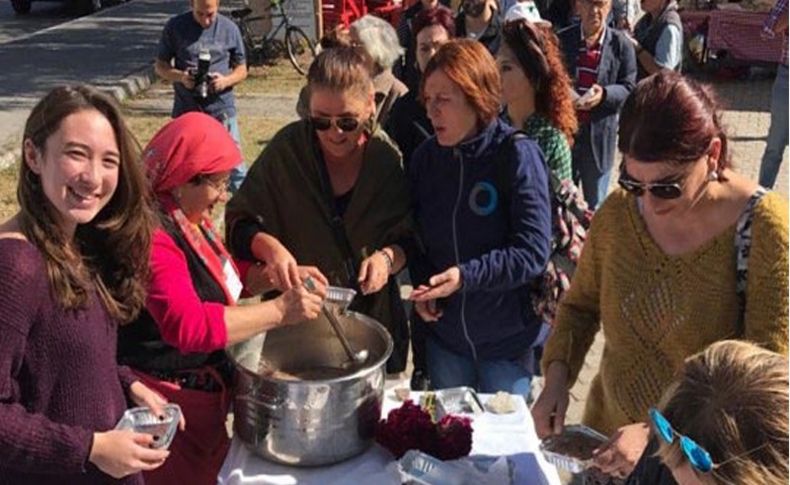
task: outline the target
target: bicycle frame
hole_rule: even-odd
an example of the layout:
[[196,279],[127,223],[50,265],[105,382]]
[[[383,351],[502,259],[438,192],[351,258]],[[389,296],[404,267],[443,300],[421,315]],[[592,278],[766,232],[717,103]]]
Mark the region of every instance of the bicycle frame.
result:
[[[250,37],[257,42],[255,42],[256,47],[260,47],[275,40],[279,32],[285,27],[287,29],[291,24],[292,26],[291,18],[285,11],[284,7],[285,1],[281,0],[282,1],[273,1],[269,7],[268,10],[273,12],[276,8],[277,12],[270,15],[269,19],[280,19],[280,21],[276,28],[273,28],[269,33],[262,36],[259,40],[254,38],[250,33]],[[248,23],[264,19],[265,16],[246,17],[240,20],[240,23]]]

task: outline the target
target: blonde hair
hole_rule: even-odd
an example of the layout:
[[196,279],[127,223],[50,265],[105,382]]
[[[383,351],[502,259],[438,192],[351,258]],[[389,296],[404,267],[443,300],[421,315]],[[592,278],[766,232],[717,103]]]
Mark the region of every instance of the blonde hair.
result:
[[[786,484],[788,475],[788,359],[783,356],[744,341],[722,341],[713,344],[703,351],[687,359],[679,377],[667,391],[662,400],[661,411],[677,432],[690,438],[710,453],[716,468],[709,473],[699,475],[712,478],[713,483],[727,485],[758,484]],[[683,465],[687,460],[680,448],[678,439],[669,445],[659,438],[660,447],[657,454],[670,469]]]
[[309,94],[318,89],[326,89],[337,92],[349,92],[364,95],[372,91],[373,87],[371,72],[372,68],[370,59],[362,48],[339,45],[322,51],[311,64],[307,76]]

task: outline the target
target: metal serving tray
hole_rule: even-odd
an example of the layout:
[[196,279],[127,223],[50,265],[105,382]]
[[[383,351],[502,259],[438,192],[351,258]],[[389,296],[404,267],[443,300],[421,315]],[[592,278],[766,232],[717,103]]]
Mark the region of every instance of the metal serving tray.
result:
[[164,409],[165,413],[164,419],[160,419],[158,416],[154,415],[148,407],[137,407],[126,410],[122,417],[115,427],[116,430],[129,429],[139,433],[147,433],[159,438],[153,442],[153,448],[162,448],[167,449],[170,445],[175,435],[181,416],[181,408],[176,404],[170,403],[165,405]]
[[420,405],[427,409],[435,420],[439,420],[446,415],[450,414],[461,415],[476,415],[484,413],[484,408],[476,392],[471,387],[456,387],[427,392],[423,393],[420,400]]
[[[550,436],[541,442],[540,449],[549,463],[573,473],[580,473],[588,468],[592,462],[592,451],[609,440],[606,436],[586,426],[580,425],[566,426],[562,434]],[[571,450],[575,446],[577,450]]]

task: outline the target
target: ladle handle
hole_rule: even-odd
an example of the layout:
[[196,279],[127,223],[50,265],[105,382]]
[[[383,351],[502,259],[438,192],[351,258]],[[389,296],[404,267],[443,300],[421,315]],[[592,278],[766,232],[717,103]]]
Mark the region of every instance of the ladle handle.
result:
[[[356,362],[356,357],[349,343],[333,313],[329,310],[325,304],[322,304],[322,310],[323,314],[329,322],[341,343],[343,348],[351,362]],[[304,285],[307,290],[313,292],[317,289],[313,280],[309,277],[304,280]]]
[[326,306],[322,306],[322,311],[324,315],[330,323],[342,345],[350,360],[353,362],[355,361],[355,355],[351,347],[349,342],[343,332],[338,321],[335,316]]

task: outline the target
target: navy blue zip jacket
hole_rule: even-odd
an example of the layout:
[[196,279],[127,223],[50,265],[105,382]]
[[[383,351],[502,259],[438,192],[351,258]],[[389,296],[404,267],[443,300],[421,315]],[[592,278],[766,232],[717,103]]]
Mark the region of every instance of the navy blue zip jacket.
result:
[[[464,285],[458,292],[439,302],[443,314],[439,321],[427,324],[429,329],[448,350],[481,360],[512,359],[522,355],[534,341],[541,325],[532,308],[526,285],[543,273],[549,257],[551,239],[549,184],[543,155],[535,142],[527,139],[510,140],[508,136],[515,130],[497,118],[474,137],[454,147],[441,147],[434,136],[421,144],[414,153],[409,171],[414,212],[424,252],[410,266],[414,285],[426,284],[431,276],[456,265],[460,267]],[[497,166],[497,159],[507,158],[505,170]],[[509,191],[501,192],[506,178],[511,185]]]

